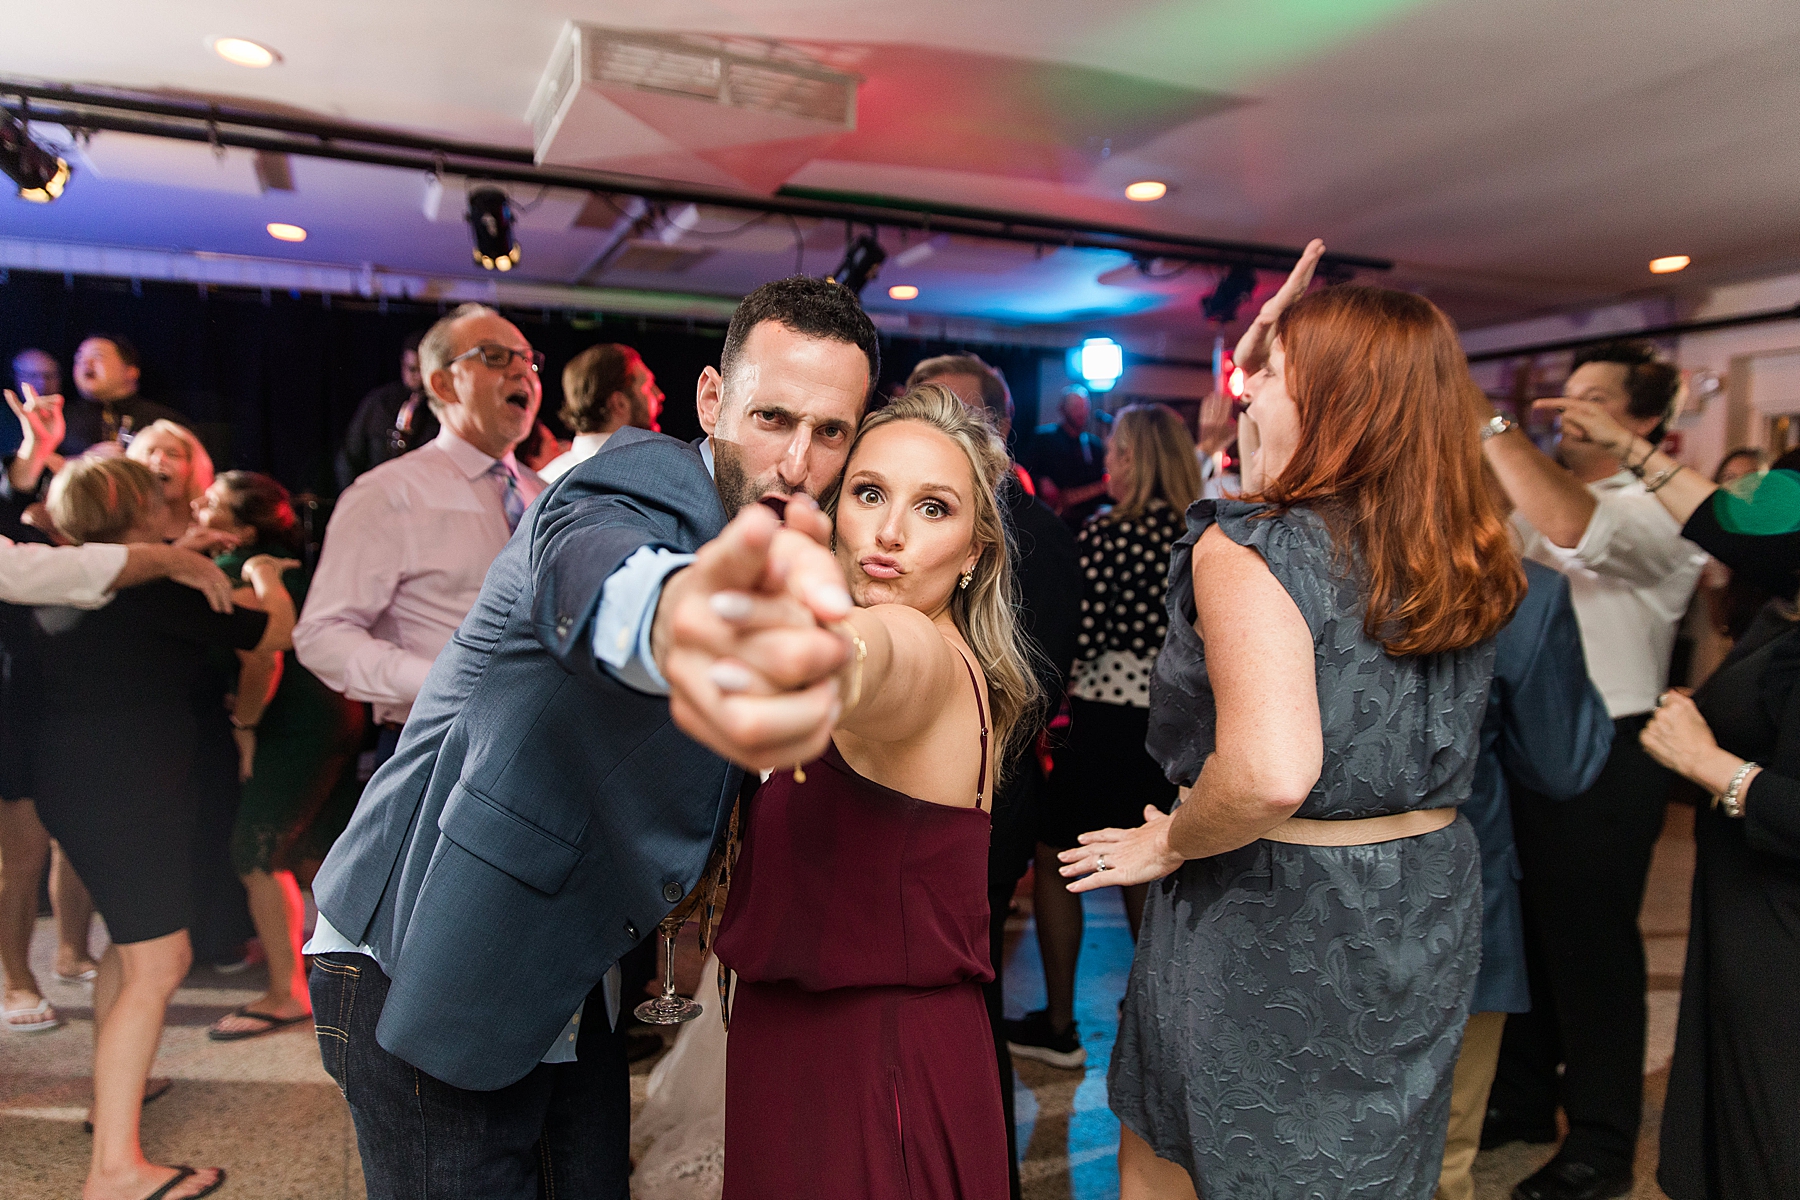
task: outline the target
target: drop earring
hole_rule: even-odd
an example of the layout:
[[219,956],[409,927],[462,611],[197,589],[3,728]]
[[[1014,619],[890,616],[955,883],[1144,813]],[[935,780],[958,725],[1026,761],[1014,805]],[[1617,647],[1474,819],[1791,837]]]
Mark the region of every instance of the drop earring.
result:
[[959,589],[966,590],[971,584],[973,573],[971,570],[961,575],[959,583]]

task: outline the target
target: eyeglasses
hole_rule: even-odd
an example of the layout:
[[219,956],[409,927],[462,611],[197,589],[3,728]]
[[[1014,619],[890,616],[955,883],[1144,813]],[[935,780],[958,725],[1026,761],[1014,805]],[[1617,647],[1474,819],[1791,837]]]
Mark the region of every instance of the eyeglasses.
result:
[[527,361],[532,371],[541,374],[546,361],[543,352],[519,350],[493,343],[483,343],[451,359],[446,366],[478,356],[485,365],[496,370],[505,370],[515,357]]

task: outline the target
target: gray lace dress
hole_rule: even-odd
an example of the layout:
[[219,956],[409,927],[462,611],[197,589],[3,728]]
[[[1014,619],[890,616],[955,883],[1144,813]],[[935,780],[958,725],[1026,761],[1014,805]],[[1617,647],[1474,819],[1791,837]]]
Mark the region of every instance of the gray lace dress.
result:
[[[1430,1199],[1438,1179],[1456,1059],[1480,958],[1480,854],[1469,823],[1463,818],[1428,835],[1363,846],[1311,847],[1259,840],[1230,853],[1187,863],[1151,888],[1108,1079],[1111,1108],[1160,1155],[1187,1168],[1206,1200]],[[1323,522],[1303,508],[1278,517],[1244,501],[1199,501],[1171,562],[1169,634],[1153,675],[1148,749],[1177,784],[1192,785],[1215,744],[1216,714],[1202,643],[1193,629],[1192,549],[1215,520],[1232,540],[1257,549],[1294,601],[1313,634],[1324,745],[1321,779],[1296,815],[1316,819],[1351,819],[1456,805],[1469,793],[1493,662],[1493,643],[1431,656],[1393,658],[1365,634],[1358,584],[1344,575]]]

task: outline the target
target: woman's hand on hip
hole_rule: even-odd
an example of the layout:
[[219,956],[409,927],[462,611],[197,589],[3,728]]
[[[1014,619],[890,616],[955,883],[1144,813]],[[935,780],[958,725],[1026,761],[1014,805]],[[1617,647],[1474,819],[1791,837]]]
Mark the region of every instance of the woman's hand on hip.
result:
[[1145,808],[1145,824],[1135,829],[1110,828],[1081,834],[1079,846],[1059,853],[1058,858],[1064,864],[1058,871],[1064,878],[1074,880],[1067,885],[1068,892],[1079,893],[1107,886],[1128,886],[1146,883],[1162,878],[1186,861],[1181,855],[1170,849],[1168,835],[1171,816],[1148,804]]

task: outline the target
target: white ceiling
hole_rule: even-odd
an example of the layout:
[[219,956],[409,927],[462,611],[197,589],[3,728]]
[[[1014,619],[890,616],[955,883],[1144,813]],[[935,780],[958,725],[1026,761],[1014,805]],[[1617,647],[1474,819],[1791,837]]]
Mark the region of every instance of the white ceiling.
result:
[[[1185,234],[1297,245],[1318,234],[1335,250],[1396,259],[1389,282],[1426,291],[1468,327],[1668,288],[1686,289],[1800,265],[1794,190],[1800,175],[1800,5],[1766,0],[1045,0],[723,0],[381,3],[322,0],[303,5],[101,1],[17,7],[0,42],[0,75],[213,96],[478,141],[530,146],[525,113],[564,22],[784,40],[864,76],[857,130],[792,175],[793,185],[1139,225]],[[421,210],[423,179],[414,173],[294,157],[295,192],[258,192],[246,155],[101,133],[63,199],[46,207],[0,198],[0,236],[259,255],[451,275],[475,274],[454,195],[433,222]],[[1115,330],[1188,351],[1210,338],[1194,307],[1212,272],[1147,281],[1119,254],[949,242],[910,269],[891,265],[866,296],[870,307]],[[794,230],[782,219],[725,238],[744,218],[711,211],[679,245],[697,253],[682,272],[613,269],[591,283],[730,295],[794,268]],[[524,220],[522,277],[554,283],[581,280],[609,232],[578,197],[552,194]],[[224,63],[204,43],[218,34],[252,38],[279,49],[285,62],[259,72]],[[842,227],[804,227],[806,271],[824,274],[842,250]],[[1123,200],[1122,185],[1138,177],[1168,180],[1171,194],[1147,206]],[[1684,276],[1655,279],[1645,269],[1651,256],[1692,254]],[[275,219],[308,227],[307,243],[284,247],[262,232]],[[922,288],[909,307],[882,294],[897,281]]]

